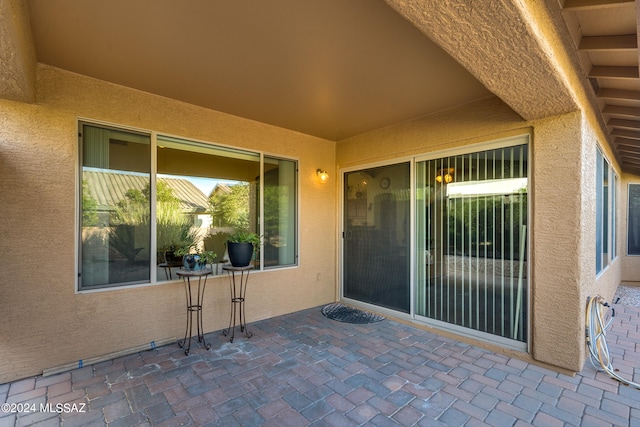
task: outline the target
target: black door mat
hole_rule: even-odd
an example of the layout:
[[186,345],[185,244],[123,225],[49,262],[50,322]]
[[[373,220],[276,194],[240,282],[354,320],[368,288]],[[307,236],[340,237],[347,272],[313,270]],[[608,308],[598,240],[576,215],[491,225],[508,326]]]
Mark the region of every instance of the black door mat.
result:
[[347,323],[360,324],[374,323],[385,319],[385,317],[383,316],[367,312],[361,310],[346,306],[340,303],[335,303],[324,306],[322,309],[322,314],[329,319]]

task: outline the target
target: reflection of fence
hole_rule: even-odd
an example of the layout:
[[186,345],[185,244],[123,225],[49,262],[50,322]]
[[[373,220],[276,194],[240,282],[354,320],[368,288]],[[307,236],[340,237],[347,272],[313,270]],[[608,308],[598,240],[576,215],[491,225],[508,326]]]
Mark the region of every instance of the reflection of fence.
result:
[[522,267],[522,277],[527,278],[527,263],[514,260],[506,260],[486,258],[449,255],[444,255],[442,268],[444,274],[451,275],[461,275],[463,274],[475,276],[477,275],[491,277],[508,277],[517,278]]

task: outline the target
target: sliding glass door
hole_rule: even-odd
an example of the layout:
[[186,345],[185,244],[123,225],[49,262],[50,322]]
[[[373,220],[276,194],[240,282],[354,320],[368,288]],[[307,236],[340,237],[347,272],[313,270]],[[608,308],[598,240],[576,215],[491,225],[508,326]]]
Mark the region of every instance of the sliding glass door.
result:
[[410,315],[434,326],[485,339],[514,348],[523,348],[528,341],[528,302],[529,288],[528,265],[528,137],[522,136],[506,141],[491,143],[462,154],[424,156],[409,162],[345,172],[343,186],[344,200],[342,270],[342,291],[345,298],[386,308]]
[[366,169],[345,173],[344,178],[343,268],[343,293],[344,297],[407,313],[410,311],[410,163],[399,164]]
[[527,342],[527,291],[528,287],[527,266],[527,144],[416,162],[416,315],[521,342]]

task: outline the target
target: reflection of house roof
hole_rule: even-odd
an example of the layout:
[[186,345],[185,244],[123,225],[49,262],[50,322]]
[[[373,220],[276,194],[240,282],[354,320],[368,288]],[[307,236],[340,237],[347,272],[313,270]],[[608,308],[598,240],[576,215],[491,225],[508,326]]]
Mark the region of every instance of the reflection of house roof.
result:
[[210,195],[222,193],[226,194],[230,194],[232,190],[231,190],[230,186],[224,183],[217,183],[211,192]]
[[[130,189],[142,190],[148,185],[150,178],[147,176],[135,175],[127,173],[96,171],[90,171],[84,170],[83,177],[91,196],[97,201],[99,211],[112,210],[115,205],[120,201],[124,199],[126,192]],[[187,180],[178,178],[159,177],[158,180],[167,184],[173,191],[173,195],[179,199],[182,211],[191,212],[204,212],[208,210],[208,199],[194,184]]]

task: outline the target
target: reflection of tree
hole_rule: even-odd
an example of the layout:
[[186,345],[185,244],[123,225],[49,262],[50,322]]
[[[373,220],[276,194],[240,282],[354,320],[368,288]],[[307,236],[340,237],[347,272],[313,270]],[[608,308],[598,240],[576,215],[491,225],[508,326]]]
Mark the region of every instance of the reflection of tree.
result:
[[149,224],[150,214],[148,192],[143,193],[143,191],[136,189],[129,189],[125,194],[125,198],[119,202],[117,204],[112,217],[112,224],[117,225],[135,225],[133,226]]
[[180,200],[173,195],[173,191],[164,181],[158,181],[156,188],[156,215],[157,237],[157,246],[159,251],[173,250],[182,247],[193,245],[197,237],[197,231],[193,227],[193,220],[190,216],[183,213],[180,208]]
[[[449,231],[450,253],[454,253],[487,257],[501,257],[505,259],[519,259],[518,250],[520,239],[520,227],[527,224],[527,193],[522,193],[500,196],[487,196],[467,198],[450,199],[448,207],[448,225]],[[493,253],[483,253],[489,249]]]
[[282,186],[275,185],[273,186],[265,186],[264,203],[264,227],[265,239],[273,244],[279,244],[286,240],[286,235],[281,235],[288,230],[289,219],[286,210],[283,214],[281,207],[285,207],[289,206],[289,189]]
[[[112,228],[109,241],[111,247],[117,251],[126,258],[128,262],[133,263],[138,253],[146,247],[149,248],[149,229],[150,213],[148,191],[146,196],[142,191],[135,189],[129,189],[125,194],[125,198],[118,202],[112,215],[111,222]],[[137,244],[145,244],[141,247],[136,247]]]
[[88,187],[87,181],[83,179],[82,196],[82,226],[85,227],[97,226],[99,218],[97,211],[98,204],[96,200],[92,195]]
[[[125,257],[129,262],[133,262],[138,253],[144,249],[148,254],[150,243],[149,239],[150,223],[150,184],[143,189],[129,189],[125,194],[125,198],[118,203],[111,217],[112,230],[110,234],[110,245]],[[161,251],[167,250],[172,247],[176,248],[192,244],[195,240],[196,231],[192,228],[192,218],[181,211],[179,199],[173,195],[173,191],[164,181],[157,181],[156,191],[157,248]],[[140,244],[143,247],[135,247]]]
[[248,183],[240,183],[228,187],[228,191],[218,191],[213,193],[209,200],[210,210],[213,222],[223,226],[229,226],[238,229],[249,229],[249,201],[250,189]]

